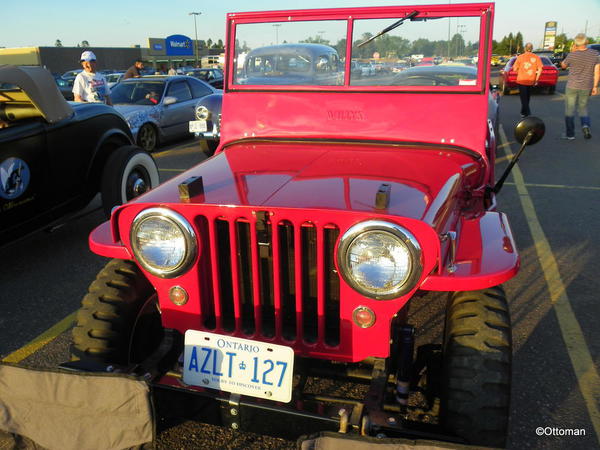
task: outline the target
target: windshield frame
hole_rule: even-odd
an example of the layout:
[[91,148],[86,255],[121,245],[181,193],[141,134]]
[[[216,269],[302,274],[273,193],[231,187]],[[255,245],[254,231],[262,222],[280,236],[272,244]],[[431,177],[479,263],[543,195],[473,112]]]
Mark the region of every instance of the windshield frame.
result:
[[[344,85],[282,85],[247,85],[235,84],[235,45],[227,45],[226,54],[227,63],[224,87],[224,92],[247,91],[263,91],[354,92],[408,92],[439,93],[483,93],[488,89],[489,79],[489,68],[485,63],[491,59],[491,45],[494,8],[492,3],[473,4],[429,5],[411,5],[391,7],[374,7],[304,10],[274,11],[242,13],[231,13],[227,15],[227,43],[236,42],[237,25],[263,23],[342,20],[346,21],[346,58],[344,64]],[[465,86],[354,86],[350,84],[353,44],[353,31],[354,21],[368,19],[394,19],[399,20],[415,11],[419,11],[416,19],[423,19],[473,17],[480,19],[479,42],[477,69],[477,81],[475,85]],[[410,26],[412,20],[407,20],[403,26]]]

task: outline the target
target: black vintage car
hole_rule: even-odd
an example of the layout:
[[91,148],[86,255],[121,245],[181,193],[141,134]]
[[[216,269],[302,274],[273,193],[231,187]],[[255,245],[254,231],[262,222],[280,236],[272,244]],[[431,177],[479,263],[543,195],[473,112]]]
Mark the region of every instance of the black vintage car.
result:
[[52,75],[43,68],[0,65],[0,246],[35,229],[48,225],[85,206],[100,192],[104,211],[108,216],[114,206],[121,204],[159,184],[158,169],[151,156],[139,147],[134,146],[130,129],[122,117],[112,107],[101,104],[67,102],[60,93]]
[[185,73],[186,75],[195,77],[206,82],[217,89],[223,89],[223,84],[224,78],[222,70],[217,68],[201,68],[197,69],[194,69]]
[[195,120],[189,122],[189,129],[195,136],[205,140],[209,151],[210,155],[214,154],[219,145],[220,139],[221,111],[223,94],[220,92],[202,98],[195,106]]

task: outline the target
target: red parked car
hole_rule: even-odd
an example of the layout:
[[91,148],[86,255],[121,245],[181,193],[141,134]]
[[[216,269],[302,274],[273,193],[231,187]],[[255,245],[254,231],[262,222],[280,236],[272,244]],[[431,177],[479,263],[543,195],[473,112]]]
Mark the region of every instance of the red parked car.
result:
[[[554,94],[558,80],[559,71],[549,58],[544,56],[540,56],[543,66],[543,70],[538,82],[538,87],[544,89],[549,94]],[[512,71],[512,67],[517,57],[512,57],[500,72],[500,89],[504,95],[509,95],[513,89],[517,89],[517,84],[516,82],[517,76],[516,72]]]
[[[483,3],[275,11],[228,14],[227,19],[227,57],[219,146],[215,155],[154,190],[114,210],[110,221],[98,227],[89,238],[93,252],[114,259],[100,272],[83,301],[73,333],[72,354],[79,360],[71,365],[141,375],[158,390],[172,390],[201,396],[221,406],[221,423],[237,430],[245,424],[240,416],[253,408],[289,417],[296,424],[301,417],[340,431],[331,439],[404,436],[503,447],[508,427],[511,371],[511,326],[507,299],[501,285],[516,275],[520,261],[507,216],[498,210],[496,196],[508,171],[496,182],[494,173],[496,102],[491,94],[490,65],[494,4]],[[368,77],[354,77],[351,61],[361,54],[390,51],[390,39],[379,39],[380,35],[407,36],[394,30],[402,24],[415,36],[443,36],[450,20],[464,25],[465,37],[478,51],[476,66],[431,66]],[[415,348],[415,327],[410,323],[409,306],[426,312],[435,291],[448,293],[444,316],[431,316],[425,328],[444,322],[443,337]],[[525,145],[543,137],[543,123],[531,116],[518,124],[515,135]],[[337,396],[310,381],[317,377],[366,384],[365,390],[343,390]],[[280,23],[278,52],[257,52],[255,36],[270,35]],[[302,47],[302,42],[326,29],[330,45]],[[295,77],[289,73],[336,73],[334,85],[327,76]]]

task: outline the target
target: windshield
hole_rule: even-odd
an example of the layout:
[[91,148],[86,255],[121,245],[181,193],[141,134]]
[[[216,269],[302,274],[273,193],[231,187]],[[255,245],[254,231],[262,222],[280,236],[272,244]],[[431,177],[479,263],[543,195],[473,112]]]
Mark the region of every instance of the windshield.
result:
[[[462,70],[466,65],[475,69],[467,72],[469,80],[477,78],[476,58],[479,47],[479,19],[474,17],[442,18],[425,21],[417,20],[404,22],[401,26],[361,46],[364,41],[369,40],[375,33],[396,21],[388,19],[356,20],[354,24],[352,56],[361,62],[373,64],[374,69],[371,73],[351,74],[350,84],[358,86],[421,86],[460,85]],[[400,75],[402,71],[425,66],[447,66],[439,71],[417,71],[412,76]]]
[[123,74],[118,73],[116,74],[110,74],[105,76],[107,82],[118,82],[123,75]]
[[343,85],[344,71],[342,61],[346,51],[345,46],[347,25],[345,21],[305,21],[307,22],[243,24],[237,30],[235,65],[236,69],[234,84],[287,85]]
[[[351,54],[347,55],[348,20],[295,21],[262,23],[238,23],[236,27],[233,84],[242,85],[367,86],[444,86],[476,86],[481,68],[478,64],[482,16],[448,17],[435,17],[430,13],[420,12],[416,8],[402,15],[388,18],[351,18],[352,39]],[[421,67],[440,67],[440,70],[413,70]],[[347,56],[351,59],[350,64],[346,64]]]
[[147,105],[154,105],[161,100],[165,85],[164,81],[133,81],[131,82],[122,82],[116,85],[111,91],[111,97],[114,104]]

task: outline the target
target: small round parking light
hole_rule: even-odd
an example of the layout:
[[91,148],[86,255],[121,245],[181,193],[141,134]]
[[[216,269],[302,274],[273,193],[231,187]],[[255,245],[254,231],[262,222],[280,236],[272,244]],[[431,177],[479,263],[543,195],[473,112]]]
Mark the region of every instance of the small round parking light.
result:
[[169,291],[169,298],[175,305],[180,306],[185,305],[189,298],[188,293],[182,287],[178,286],[173,286]]
[[365,306],[358,306],[353,312],[353,320],[356,325],[362,328],[368,328],[374,325],[376,319],[375,314],[371,309]]

